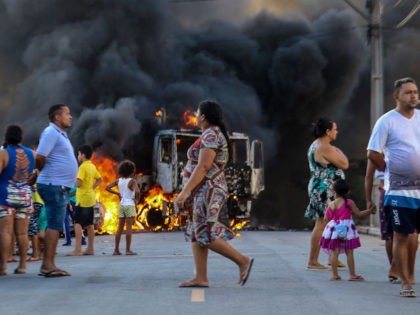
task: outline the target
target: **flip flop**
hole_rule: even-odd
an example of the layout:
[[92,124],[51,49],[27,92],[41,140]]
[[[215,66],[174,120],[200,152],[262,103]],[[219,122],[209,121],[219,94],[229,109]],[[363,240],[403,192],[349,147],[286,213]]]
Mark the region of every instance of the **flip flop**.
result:
[[358,275],[354,277],[351,277],[347,280],[350,281],[365,281],[365,280],[362,276]]
[[41,260],[38,258],[29,257],[26,261],[29,262],[35,262]]
[[400,292],[400,296],[403,297],[416,297],[416,293],[415,293],[414,289],[401,289]]
[[208,288],[209,286],[205,284],[201,284],[190,281],[189,281],[178,284],[178,287],[183,288]]
[[119,252],[114,251],[112,255],[122,255],[121,252],[117,251]]
[[310,266],[308,265],[306,268],[306,270],[328,270],[329,268],[321,264],[316,265]]
[[[344,264],[345,263],[339,262],[337,266],[337,268],[345,269],[346,267],[346,265]],[[328,263],[328,266],[331,267],[331,263]]]
[[402,282],[401,278],[394,276],[390,275],[389,274],[388,279],[391,284],[401,284]]
[[125,255],[137,255],[137,253],[136,252],[128,251],[130,252],[126,252]]
[[71,276],[71,274],[66,271],[59,269],[55,269],[47,272],[40,271],[39,276],[43,276],[48,278],[51,277],[58,277]]
[[18,261],[14,258],[11,258],[7,260],[7,263],[11,263],[16,262]]
[[242,275],[242,279],[240,280],[242,280],[240,284],[242,286],[246,284],[244,283],[246,283],[252,268],[254,260],[254,258],[250,258],[250,261],[248,267]]
[[15,268],[14,270],[14,274],[26,274],[26,269],[20,268]]
[[343,279],[339,276],[335,277],[334,276],[330,278],[330,281],[339,281]]

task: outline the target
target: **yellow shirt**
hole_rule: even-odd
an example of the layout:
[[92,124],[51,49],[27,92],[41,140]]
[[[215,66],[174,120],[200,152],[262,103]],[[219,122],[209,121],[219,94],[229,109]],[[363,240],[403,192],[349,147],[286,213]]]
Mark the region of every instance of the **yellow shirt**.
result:
[[79,168],[77,178],[82,181],[82,185],[79,187],[77,187],[76,194],[76,205],[82,207],[91,207],[95,205],[96,201],[96,196],[94,191],[92,187],[95,181],[101,177],[94,164],[89,160],[82,162]]
[[36,183],[34,186],[34,190],[32,194],[32,199],[33,203],[39,203],[44,205],[44,203],[37,190]]

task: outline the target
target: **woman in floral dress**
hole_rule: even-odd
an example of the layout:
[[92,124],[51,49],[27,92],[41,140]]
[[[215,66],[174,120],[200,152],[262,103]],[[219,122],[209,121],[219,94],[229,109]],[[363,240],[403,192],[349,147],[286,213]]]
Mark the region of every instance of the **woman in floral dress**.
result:
[[196,116],[196,123],[203,131],[201,137],[187,150],[188,162],[184,170],[183,188],[175,201],[175,205],[188,211],[190,218],[186,233],[187,238],[192,242],[192,248],[196,270],[194,279],[180,283],[178,287],[209,287],[207,276],[207,265],[208,249],[223,255],[237,264],[240,273],[239,284],[244,285],[248,278],[253,262],[253,258],[243,255],[231,246],[227,241],[233,238],[234,234],[229,226],[226,202],[228,193],[224,170],[229,157],[228,148],[228,137],[225,125],[223,121],[222,112],[219,104],[213,101],[204,101],[199,104]]
[[324,217],[325,211],[329,204],[334,198],[333,190],[332,188],[334,179],[340,178],[344,179],[344,171],[349,167],[348,159],[341,150],[331,144],[337,137],[338,132],[336,123],[329,119],[322,118],[317,121],[314,127],[313,134],[315,138],[308,151],[308,160],[311,176],[308,187],[308,192],[310,201],[305,213],[305,217],[315,220],[315,224],[311,236],[310,252],[307,269],[326,269],[328,268],[318,262],[318,258],[320,250],[319,242],[325,226]]

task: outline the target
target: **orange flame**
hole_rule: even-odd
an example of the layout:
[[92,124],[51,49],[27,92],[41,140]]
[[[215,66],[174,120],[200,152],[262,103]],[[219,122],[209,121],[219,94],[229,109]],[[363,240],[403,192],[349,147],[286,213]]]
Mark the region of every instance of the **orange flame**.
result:
[[186,110],[183,114],[183,118],[185,126],[190,127],[196,127],[196,117],[194,113],[190,110]]
[[162,117],[162,111],[161,110],[157,110],[155,113],[155,117]]
[[249,221],[244,219],[242,220],[231,219],[230,222],[231,229],[234,231],[237,237],[241,237],[241,234],[238,232],[236,231],[241,230],[249,223]]
[[[164,229],[169,230],[179,227],[182,223],[182,218],[178,216],[174,217],[168,216],[162,217],[162,207],[163,201],[169,202],[173,202],[174,195],[164,195],[163,190],[159,187],[153,187],[145,198],[143,203],[137,206],[137,214],[135,222],[133,226],[133,230],[149,230],[156,231]],[[105,188],[108,184],[114,181],[118,178],[116,170],[117,162],[109,158],[94,154],[91,160],[98,170],[103,180],[97,189],[97,200],[102,205],[103,213],[103,224],[98,232],[103,233],[115,234],[118,227],[118,215],[119,201],[118,196],[107,192]],[[154,224],[156,221],[161,224],[157,225]],[[141,176],[142,172],[136,175]]]
[[[137,213],[133,227],[134,230],[146,230],[153,231],[166,230],[170,231],[183,225],[185,220],[184,217],[171,213],[162,216],[163,206],[163,202],[172,203],[176,194],[164,194],[161,187],[156,186],[150,189],[142,204],[137,205]],[[102,177],[102,181],[96,191],[97,201],[100,203],[103,214],[103,223],[97,233],[101,233],[115,234],[118,227],[118,216],[119,200],[117,195],[111,194],[106,191],[105,187],[117,179],[118,177],[116,169],[117,167],[117,162],[109,158],[94,153],[91,160],[98,170]],[[242,236],[237,231],[243,229],[249,222],[243,219],[232,219],[230,223],[232,230],[236,232],[236,236]],[[138,172],[137,176],[143,175]]]

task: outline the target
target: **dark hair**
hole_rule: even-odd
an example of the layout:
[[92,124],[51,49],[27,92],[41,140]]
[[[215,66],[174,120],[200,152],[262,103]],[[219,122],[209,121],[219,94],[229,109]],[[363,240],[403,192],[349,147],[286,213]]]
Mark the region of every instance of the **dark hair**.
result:
[[333,125],[334,121],[328,118],[319,118],[317,122],[313,124],[313,134],[314,138],[318,138],[323,136],[325,135],[327,130],[331,130],[333,127]]
[[93,151],[91,146],[86,144],[85,145],[81,145],[78,149],[78,153],[79,151],[82,155],[83,153],[87,159],[90,159],[92,155]]
[[410,77],[407,77],[399,79],[394,82],[394,93],[398,93],[401,88],[403,84],[408,83],[412,83],[416,85],[417,85],[415,81],[415,80]]
[[336,179],[338,180],[334,181],[333,188],[334,191],[337,195],[338,196],[343,198],[346,206],[347,208],[347,194],[349,193],[350,189],[347,183],[344,179]]
[[23,136],[23,131],[21,127],[17,125],[9,125],[6,129],[5,134],[4,145],[2,146],[6,147],[9,145],[16,145],[22,142]]
[[54,122],[55,115],[60,114],[62,110],[62,108],[67,106],[68,105],[60,104],[55,104],[50,107],[48,113],[49,120],[52,122]]
[[212,125],[218,126],[225,137],[228,145],[229,150],[230,148],[230,143],[228,133],[225,122],[224,122],[222,110],[220,105],[216,101],[210,100],[205,100],[201,102],[200,102],[198,106],[200,113],[204,115],[206,120]]
[[134,162],[133,162],[129,160],[124,160],[118,164],[118,174],[122,177],[126,178],[128,177],[135,172],[136,168]]

